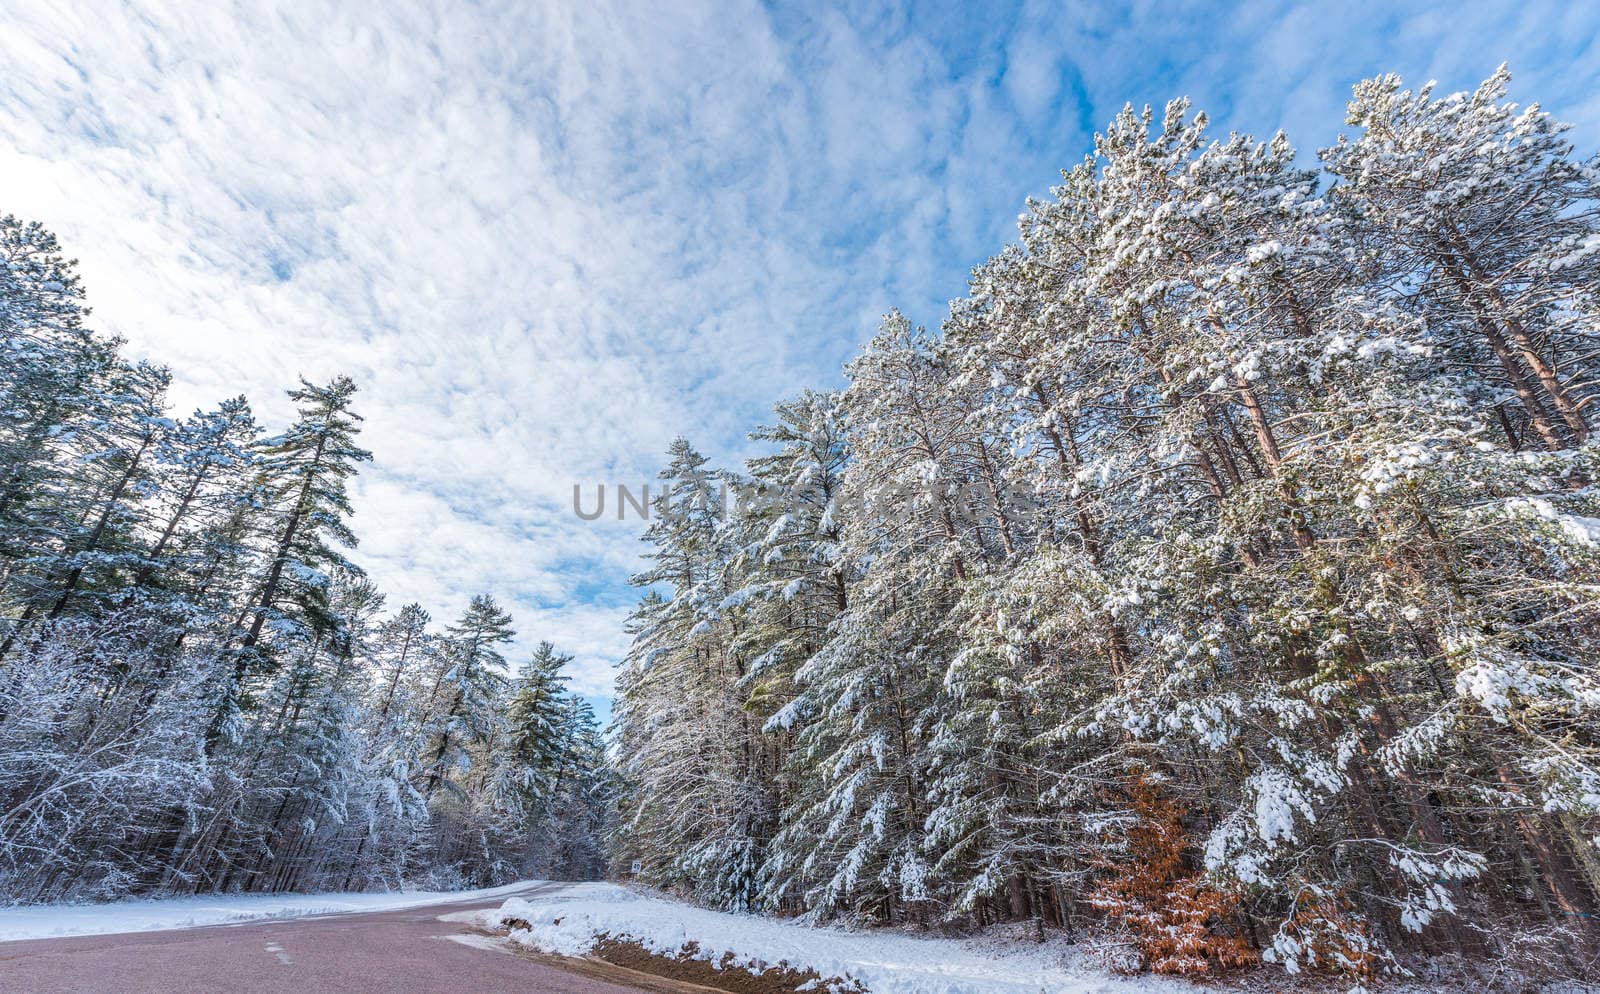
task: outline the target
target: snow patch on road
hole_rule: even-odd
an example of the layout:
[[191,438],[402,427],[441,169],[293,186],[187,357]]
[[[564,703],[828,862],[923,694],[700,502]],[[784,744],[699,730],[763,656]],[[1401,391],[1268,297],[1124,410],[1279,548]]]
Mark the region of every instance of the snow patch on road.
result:
[[812,970],[821,977],[855,981],[874,994],[1173,994],[1200,990],[1192,985],[1164,978],[1114,976],[1080,958],[1065,942],[1005,943],[907,936],[902,934],[810,927],[793,922],[708,911],[669,900],[642,895],[612,884],[580,884],[505,902],[501,908],[449,916],[496,929],[506,917],[526,920],[532,928],[511,931],[510,940],[547,953],[569,956],[588,955],[602,936],[632,940],[655,954],[676,955],[690,942],[699,946],[695,956],[714,964],[731,954],[733,964],[756,973],[784,964],[801,972]]
[[501,887],[457,892],[414,891],[381,893],[259,894],[201,896],[79,905],[48,905],[0,908],[0,941],[163,930],[295,918],[321,914],[395,910],[436,904],[501,898],[536,885],[537,881],[525,881]]
[[504,940],[489,936],[469,933],[467,934],[453,934],[434,937],[470,947],[510,955],[511,951],[506,946]]

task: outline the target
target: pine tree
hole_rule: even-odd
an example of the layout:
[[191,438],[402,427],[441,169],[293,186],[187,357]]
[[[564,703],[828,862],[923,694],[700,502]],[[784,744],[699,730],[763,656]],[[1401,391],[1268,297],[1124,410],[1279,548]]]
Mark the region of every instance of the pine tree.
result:
[[[1323,154],[1330,170],[1345,181],[1336,191],[1362,225],[1375,229],[1387,251],[1374,257],[1390,278],[1418,278],[1435,333],[1452,359],[1469,366],[1497,389],[1485,399],[1510,426],[1512,414],[1494,393],[1514,393],[1520,422],[1541,447],[1557,450],[1586,441],[1591,431],[1586,412],[1594,385],[1570,375],[1595,357],[1595,277],[1600,260],[1591,236],[1600,211],[1600,190],[1591,169],[1572,160],[1572,146],[1562,135],[1565,130],[1536,105],[1523,109],[1505,100],[1511,73],[1503,66],[1474,92],[1435,99],[1430,85],[1412,93],[1392,74],[1357,85],[1346,122],[1363,130],[1354,141],[1344,139]],[[1522,444],[1521,432],[1508,427],[1515,448]]]
[[226,515],[248,491],[255,458],[251,447],[259,432],[247,401],[243,396],[224,401],[215,411],[199,411],[167,433],[157,453],[156,510],[150,523],[155,535],[134,578],[134,586],[158,588],[175,583],[181,575],[203,569],[204,558],[187,545],[195,533]]
[[349,478],[372,454],[354,444],[361,418],[349,409],[357,387],[347,377],[338,377],[322,388],[306,382],[288,394],[299,406],[299,418],[283,436],[261,442],[261,471],[266,481],[264,498],[279,518],[256,590],[236,623],[226,651],[233,668],[220,689],[208,741],[213,745],[235,734],[239,711],[252,703],[244,693],[252,672],[270,672],[276,661],[270,644],[261,644],[270,622],[272,636],[302,643],[327,619],[328,570],[350,567],[336,546],[353,547],[356,540],[344,520],[351,512],[346,486]]
[[536,809],[551,802],[567,760],[568,737],[573,731],[567,727],[569,716],[563,688],[566,678],[561,671],[573,658],[557,652],[550,642],[541,642],[527,665],[514,683],[507,698],[505,722],[497,758],[504,768],[498,780],[507,804],[518,810]]
[[736,567],[737,535],[729,515],[736,481],[730,474],[706,470],[706,459],[680,438],[669,449],[670,463],[659,475],[664,488],[652,501],[652,522],[644,536],[651,545],[650,566],[632,579],[636,585],[667,587],[671,600],[650,591],[630,620],[635,639],[617,688],[617,763],[628,786],[619,800],[618,859],[641,860],[646,878],[667,886],[685,886],[728,910],[748,910],[754,903],[769,808],[760,776],[759,728],[741,708],[741,684],[750,674],[750,659],[727,636],[742,627],[745,597]]
[[[68,486],[69,474],[83,456],[78,434],[100,405],[104,385],[116,363],[117,340],[98,337],[84,325],[84,293],[73,262],[63,259],[55,237],[39,225],[0,215],[0,391],[0,525],[0,560],[7,612],[37,609],[53,578],[27,566],[40,547],[53,548],[59,530],[70,525],[66,504],[79,497]],[[14,618],[2,640],[9,647],[19,632]]]
[[496,733],[496,714],[505,680],[506,663],[498,648],[514,639],[511,617],[488,595],[475,595],[460,619],[446,630],[446,642],[439,662],[440,672],[429,695],[433,708],[430,725],[432,735],[426,759],[424,797],[431,799],[440,785],[453,785],[447,774],[451,769],[471,766],[470,747],[486,745]]
[[139,553],[136,533],[142,517],[142,498],[150,483],[152,456],[174,424],[164,416],[165,392],[171,380],[168,370],[141,364],[117,371],[109,385],[111,393],[86,420],[78,444],[87,450],[69,485],[72,492],[88,499],[66,504],[64,509],[76,526],[65,537],[60,558],[46,568],[56,579],[39,606],[46,621],[61,616],[81,587],[103,586],[116,591],[127,577],[117,575],[138,568]]

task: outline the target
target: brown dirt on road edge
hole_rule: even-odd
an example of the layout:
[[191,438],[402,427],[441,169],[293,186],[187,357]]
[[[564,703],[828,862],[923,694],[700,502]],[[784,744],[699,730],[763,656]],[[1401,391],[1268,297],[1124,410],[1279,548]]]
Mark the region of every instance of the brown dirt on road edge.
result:
[[[808,982],[807,992],[844,991],[867,994],[859,984],[822,978],[812,970],[799,971],[782,964],[757,974],[733,964],[731,955],[725,956],[720,966],[696,957],[699,948],[691,943],[674,956],[653,953],[634,940],[603,937],[589,957],[577,958],[542,953],[511,942],[511,948],[524,957],[571,972],[659,994],[797,994]],[[513,929],[525,923],[510,919],[505,923]]]
[[732,954],[726,954],[719,965],[698,957],[699,947],[691,942],[673,957],[651,952],[637,942],[605,936],[596,946],[593,954],[606,962],[735,994],[795,994],[800,991],[852,991],[865,993],[858,984],[847,984],[838,978],[822,978],[813,970],[799,971],[782,962],[757,974],[734,964]]

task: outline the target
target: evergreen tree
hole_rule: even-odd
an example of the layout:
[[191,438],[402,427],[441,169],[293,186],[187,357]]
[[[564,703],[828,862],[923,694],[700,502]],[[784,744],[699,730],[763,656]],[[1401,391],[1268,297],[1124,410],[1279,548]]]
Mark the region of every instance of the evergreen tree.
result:
[[550,642],[541,642],[530,661],[512,687],[507,699],[505,724],[499,758],[504,767],[499,784],[508,805],[519,810],[551,802],[568,759],[569,737],[576,733],[569,725],[570,715],[563,688],[566,678],[560,671],[573,660],[571,656],[558,653]]
[[[269,672],[276,666],[275,643],[281,640],[302,644],[329,623],[327,601],[330,569],[350,568],[337,546],[353,547],[356,540],[344,520],[351,513],[346,484],[360,462],[371,460],[371,454],[355,445],[361,418],[349,409],[357,387],[348,377],[337,377],[321,388],[306,382],[288,394],[299,406],[299,418],[284,435],[260,443],[264,498],[273,515],[274,533],[251,604],[240,616],[227,646],[233,669],[219,691],[209,742],[234,736],[239,712],[252,703],[245,693],[251,673]],[[271,638],[262,642],[270,627]]]
[[1348,120],[1362,131],[1321,154],[1331,180],[1304,169],[1286,136],[1212,138],[1186,101],[1118,115],[1048,200],[1028,203],[1017,242],[980,267],[937,337],[893,313],[856,361],[838,401],[806,395],[754,436],[772,447],[748,464],[753,501],[714,525],[690,517],[649,529],[658,566],[631,625],[635,648],[618,682],[619,858],[643,856],[648,878],[726,905],[730,875],[688,872],[677,853],[716,853],[726,868],[758,855],[761,902],[781,912],[887,921],[1019,919],[1126,929],[1152,968],[1197,974],[1262,958],[1367,979],[1422,951],[1527,956],[1502,938],[1508,921],[1556,947],[1585,935],[1600,896],[1590,642],[1596,633],[1597,453],[1591,435],[1596,353],[1594,174],[1543,112],[1507,104],[1504,70],[1473,92],[1439,99],[1387,77],[1358,85]]
[[488,744],[497,733],[497,710],[505,680],[506,663],[498,648],[514,639],[511,617],[488,595],[475,595],[460,619],[446,630],[446,639],[439,663],[440,671],[428,696],[434,709],[430,716],[431,739],[427,757],[424,796],[430,799],[441,785],[455,786],[447,775],[452,770],[472,767],[471,747]]

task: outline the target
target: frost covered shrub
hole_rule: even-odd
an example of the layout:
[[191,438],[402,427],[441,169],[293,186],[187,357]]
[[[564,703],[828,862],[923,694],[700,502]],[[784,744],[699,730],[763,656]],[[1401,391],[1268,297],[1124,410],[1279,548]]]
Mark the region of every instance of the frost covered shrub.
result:
[[1307,883],[1296,892],[1293,913],[1280,928],[1264,958],[1282,963],[1292,972],[1308,969],[1341,974],[1361,984],[1372,979],[1381,965],[1386,965],[1388,958],[1378,951],[1367,922],[1354,912],[1350,900],[1336,890]]
[[194,679],[163,684],[154,683],[156,660],[148,650],[169,632],[139,612],[125,610],[97,619],[65,619],[40,630],[29,652],[29,666],[13,668],[0,683],[0,799],[0,893],[22,902],[82,896],[111,899],[137,890],[142,869],[138,846],[145,827],[168,811],[193,807],[204,795],[208,785]]

